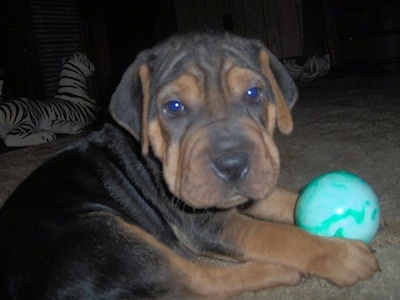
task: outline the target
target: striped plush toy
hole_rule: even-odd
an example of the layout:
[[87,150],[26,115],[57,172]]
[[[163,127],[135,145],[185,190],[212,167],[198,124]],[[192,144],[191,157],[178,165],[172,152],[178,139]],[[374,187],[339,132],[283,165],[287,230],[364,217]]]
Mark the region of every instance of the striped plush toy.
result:
[[3,140],[6,146],[13,147],[17,147],[34,145],[49,142],[55,139],[57,134],[75,134],[81,132],[85,126],[92,124],[97,118],[101,110],[96,104],[95,100],[89,97],[87,79],[93,72],[95,68],[93,64],[84,53],[76,53],[62,59],[62,68],[58,84],[58,89],[55,96],[50,100],[35,101],[25,98],[10,99],[5,101],[0,101],[0,136]]

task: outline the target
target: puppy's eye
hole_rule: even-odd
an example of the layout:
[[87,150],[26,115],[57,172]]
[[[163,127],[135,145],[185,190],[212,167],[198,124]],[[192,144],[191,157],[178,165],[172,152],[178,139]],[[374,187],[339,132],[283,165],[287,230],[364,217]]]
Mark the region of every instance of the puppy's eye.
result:
[[252,103],[257,103],[260,101],[261,101],[262,96],[262,92],[261,92],[260,88],[256,87],[252,87],[247,90],[245,96],[246,100],[247,100]]
[[164,106],[163,110],[166,115],[171,118],[176,118],[181,116],[185,114],[186,109],[184,105],[178,100],[169,100]]

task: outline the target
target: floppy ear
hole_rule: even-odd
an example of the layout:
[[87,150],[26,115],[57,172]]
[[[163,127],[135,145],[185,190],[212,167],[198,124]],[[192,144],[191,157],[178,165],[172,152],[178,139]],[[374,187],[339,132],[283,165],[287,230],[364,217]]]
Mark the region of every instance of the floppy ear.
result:
[[113,118],[119,125],[125,129],[141,143],[142,147],[142,153],[147,155],[149,146],[148,139],[148,125],[150,98],[150,71],[146,63],[148,60],[149,54],[147,50],[138,55],[137,59],[131,64],[125,72],[118,86],[112,96],[109,108],[110,113]]
[[298,96],[298,92],[294,82],[285,69],[276,57],[266,49],[262,49],[259,54],[259,59],[262,70],[268,80],[272,90],[274,98],[276,110],[276,121],[280,131],[285,134],[290,134],[293,128],[293,124],[290,110],[296,102]]

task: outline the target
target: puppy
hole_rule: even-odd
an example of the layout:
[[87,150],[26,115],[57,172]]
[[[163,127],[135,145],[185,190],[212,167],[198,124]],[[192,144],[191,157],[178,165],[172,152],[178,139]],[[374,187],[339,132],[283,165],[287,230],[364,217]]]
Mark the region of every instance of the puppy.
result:
[[320,276],[340,286],[349,286],[372,276],[380,268],[369,247],[358,241],[313,236],[294,226],[294,211],[297,195],[277,186],[279,174],[279,153],[273,138],[275,128],[287,135],[293,130],[290,110],[297,98],[296,87],[281,64],[260,42],[228,34],[201,34],[176,36],[151,49],[141,52],[125,73],[112,98],[109,109],[113,120],[98,131],[70,146],[39,168],[19,186],[0,211],[0,299],[131,299],[154,298],[226,298],[248,291],[298,283],[301,275]]

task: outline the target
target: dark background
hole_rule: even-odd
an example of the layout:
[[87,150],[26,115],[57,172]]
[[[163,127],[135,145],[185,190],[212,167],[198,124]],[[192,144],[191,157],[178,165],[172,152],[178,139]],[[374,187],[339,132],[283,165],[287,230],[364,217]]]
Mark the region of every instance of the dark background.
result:
[[77,51],[84,51],[97,67],[91,82],[91,92],[101,105],[106,105],[124,71],[142,49],[147,48],[175,33],[200,30],[228,31],[260,39],[281,59],[295,58],[300,65],[311,56],[329,53],[332,69],[328,76],[343,76],[348,72],[372,70],[398,70],[400,58],[400,0],[388,0],[156,0],[134,1],[57,0],[2,0],[0,4],[0,65],[4,70],[4,87],[3,98],[23,96],[35,99],[51,98],[56,92],[61,58]]

